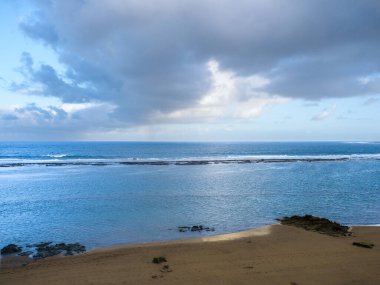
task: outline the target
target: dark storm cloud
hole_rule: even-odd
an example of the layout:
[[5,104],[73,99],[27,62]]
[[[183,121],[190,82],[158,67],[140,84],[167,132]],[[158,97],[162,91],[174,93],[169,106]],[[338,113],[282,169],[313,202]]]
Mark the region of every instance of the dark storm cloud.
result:
[[[22,29],[29,37],[41,40],[55,49],[62,63],[68,67],[67,74],[59,75],[51,66],[43,65],[37,69],[27,68],[31,81],[43,84],[43,95],[59,97],[66,102],[107,101],[117,106],[115,116],[128,121],[138,121],[149,119],[150,115],[158,112],[165,113],[192,106],[210,87],[210,79],[206,63],[213,58],[219,62],[221,69],[230,70],[240,77],[256,74],[269,78],[270,82],[262,91],[287,97],[294,97],[312,100],[329,97],[341,97],[361,95],[378,95],[380,90],[379,78],[372,75],[380,72],[380,1],[364,1],[343,0],[331,1],[319,0],[311,1],[291,0],[189,1],[127,1],[118,0],[102,1],[52,0],[48,1],[36,1],[38,11],[20,25]],[[25,66],[31,66],[26,59]]]
[[[31,94],[58,97],[64,102],[83,102],[101,100],[106,100],[109,94],[117,89],[118,84],[112,80],[107,80],[107,75],[98,70],[93,68],[83,60],[75,58],[69,66],[64,75],[60,75],[52,66],[46,64],[42,64],[35,69],[33,59],[29,53],[24,52],[21,57],[22,66],[18,69],[25,77],[26,81],[20,84],[15,83],[11,86],[14,91],[21,90],[26,90],[30,85],[37,84],[39,89],[26,92]],[[74,70],[79,70],[82,72],[78,74]]]

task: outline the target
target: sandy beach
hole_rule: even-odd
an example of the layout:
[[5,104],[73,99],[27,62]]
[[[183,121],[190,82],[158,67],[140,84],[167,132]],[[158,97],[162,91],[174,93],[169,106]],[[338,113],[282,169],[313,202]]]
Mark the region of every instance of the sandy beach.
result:
[[[269,226],[244,232],[211,237],[158,243],[122,246],[95,250],[80,255],[69,257],[55,257],[32,263],[23,267],[1,270],[0,284],[290,284],[294,285],[313,284],[380,284],[380,227],[357,226],[352,229],[353,235],[349,237],[334,237],[289,226],[279,225]],[[366,241],[376,245],[371,249],[353,246],[353,241]],[[160,256],[166,257],[167,262],[156,264],[152,263],[152,258]]]

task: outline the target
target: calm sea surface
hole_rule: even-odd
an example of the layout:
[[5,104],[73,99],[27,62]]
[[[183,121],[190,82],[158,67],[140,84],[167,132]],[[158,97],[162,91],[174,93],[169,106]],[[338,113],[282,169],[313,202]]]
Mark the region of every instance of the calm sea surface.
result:
[[[275,218],[287,215],[308,213],[329,218],[345,224],[380,225],[380,143],[350,143],[344,142],[312,143],[98,143],[0,143],[0,246],[15,243],[22,245],[44,241],[63,242],[80,242],[90,248],[122,243],[147,242],[238,231],[273,223]],[[196,233],[179,233],[175,227],[197,224],[214,227],[216,232]]]

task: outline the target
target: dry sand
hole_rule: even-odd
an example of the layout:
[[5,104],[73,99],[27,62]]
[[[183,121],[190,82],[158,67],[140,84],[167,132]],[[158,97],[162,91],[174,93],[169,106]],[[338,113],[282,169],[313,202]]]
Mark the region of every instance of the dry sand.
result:
[[[353,237],[333,237],[289,226],[275,225],[235,234],[205,238],[162,243],[117,247],[92,251],[81,255],[69,257],[55,257],[32,263],[24,267],[11,269],[2,269],[0,275],[0,284],[132,284],[136,285],[149,284],[205,284],[209,285],[216,284],[296,284],[300,285],[313,284],[355,284],[359,285],[380,284],[380,227],[353,227]],[[353,246],[352,241],[367,241],[375,244],[375,248],[369,249]],[[165,256],[168,263],[152,264],[152,257]],[[165,264],[169,265],[172,272],[160,272]]]

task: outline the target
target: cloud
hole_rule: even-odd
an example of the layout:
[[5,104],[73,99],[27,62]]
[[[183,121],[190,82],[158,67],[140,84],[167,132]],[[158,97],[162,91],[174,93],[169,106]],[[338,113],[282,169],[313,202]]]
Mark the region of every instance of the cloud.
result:
[[12,114],[6,114],[8,113],[0,115],[0,120],[5,121],[11,121],[18,120],[18,117],[16,115]]
[[44,122],[61,121],[67,118],[67,112],[66,112],[62,109],[52,106],[47,107],[49,108],[42,108],[33,103],[31,103],[26,106],[21,108],[17,108],[14,110],[16,114],[24,118],[26,118],[33,121],[37,124],[39,124]]
[[[54,49],[60,61],[67,69],[64,74],[59,74],[52,66],[45,64],[36,67],[30,55],[23,54],[23,72],[27,81],[14,85],[15,89],[28,93],[57,97],[66,103],[106,102],[115,107],[112,112],[113,119],[130,125],[155,123],[157,119],[176,122],[181,121],[208,120],[225,116],[238,119],[250,119],[259,116],[265,106],[279,103],[284,97],[317,100],[324,98],[366,95],[377,96],[380,92],[380,82],[375,75],[380,73],[380,55],[378,29],[380,22],[378,1],[328,1],[246,0],[234,1],[220,0],[184,1],[164,0],[158,5],[156,1],[90,0],[84,1],[70,0],[62,1],[35,1],[36,11],[23,19],[19,27],[28,36]],[[223,73],[222,83],[215,87],[215,75],[210,68],[209,62],[215,62]],[[359,78],[372,78],[366,83]]]
[[70,67],[65,74],[61,75],[51,66],[46,64],[42,64],[37,68],[34,67],[34,62],[30,54],[25,51],[21,56],[21,60],[22,66],[18,69],[24,76],[26,80],[20,84],[21,83],[13,83],[11,88],[12,90],[26,94],[47,96],[60,98],[64,102],[76,103],[81,102],[86,102],[100,100],[106,100],[107,98],[105,94],[111,94],[118,86],[115,82],[107,78],[106,74],[92,70],[90,66],[80,61],[76,64],[81,66],[80,69],[87,74],[90,79],[83,79],[76,75]]
[[318,114],[314,115],[312,118],[313,121],[318,121],[323,120],[329,117],[330,116],[330,112],[326,109],[324,110]]
[[209,91],[195,103],[190,107],[176,110],[169,113],[157,113],[154,119],[157,122],[190,122],[194,123],[199,122],[222,120],[229,121],[227,120],[246,119],[244,120],[254,119],[260,116],[264,109],[273,105],[286,103],[288,99],[278,96],[273,96],[262,91],[263,88],[271,82],[268,79],[259,75],[254,75],[245,77],[239,76],[230,71],[225,71],[221,70],[218,62],[214,60],[210,60],[207,65],[211,75],[210,81],[212,86]]
[[27,137],[29,139],[47,140],[68,139],[68,140],[86,138],[87,133],[96,132],[102,132],[118,127],[109,117],[113,110],[112,106],[105,104],[91,104],[85,103],[67,104],[63,104],[59,107],[53,106],[42,107],[34,103],[31,103],[24,106],[0,110],[0,127],[1,139],[18,139]]
[[323,109],[321,112],[313,116],[312,119],[314,121],[319,121],[324,120],[331,116],[334,112],[336,108],[335,104],[333,107]]
[[40,40],[44,43],[52,46],[56,46],[58,42],[58,36],[52,25],[50,25],[42,11],[43,10],[39,10],[34,13],[29,17],[20,23],[20,27],[23,32],[28,36],[33,39]]
[[371,97],[367,99],[363,104],[363,105],[368,106],[374,105],[375,104],[379,102],[380,102],[380,99],[378,98]]

